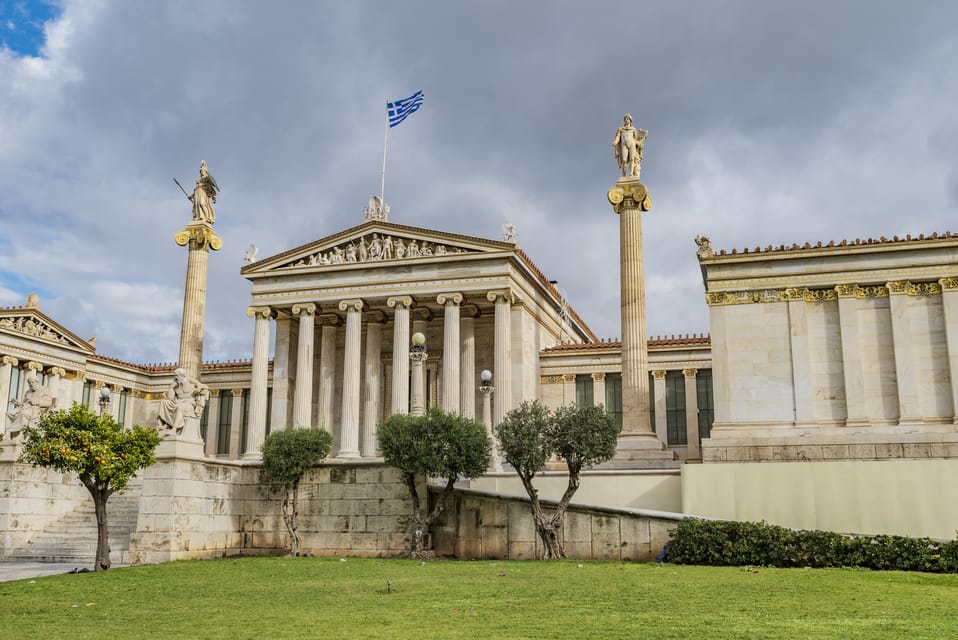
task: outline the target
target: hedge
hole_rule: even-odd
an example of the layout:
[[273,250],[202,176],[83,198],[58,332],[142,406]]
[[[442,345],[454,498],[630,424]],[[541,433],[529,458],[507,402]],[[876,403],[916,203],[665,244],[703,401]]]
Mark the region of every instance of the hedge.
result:
[[958,572],[958,540],[943,542],[930,539],[887,535],[871,536],[850,536],[824,531],[798,531],[765,523],[716,521],[685,519],[671,532],[665,561],[680,564],[724,566],[823,567],[854,567],[881,570],[898,570],[949,573]]

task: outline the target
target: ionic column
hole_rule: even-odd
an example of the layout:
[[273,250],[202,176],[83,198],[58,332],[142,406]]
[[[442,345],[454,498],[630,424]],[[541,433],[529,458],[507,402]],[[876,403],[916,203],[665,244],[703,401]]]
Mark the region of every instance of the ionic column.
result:
[[314,341],[314,332],[316,305],[311,303],[293,305],[292,310],[293,315],[299,318],[296,379],[293,407],[293,428],[308,428],[312,426],[311,422],[312,404]]
[[846,425],[851,426],[869,424],[865,397],[864,374],[861,353],[861,347],[858,322],[858,309],[857,296],[859,289],[858,285],[850,284],[843,284],[835,287],[838,298],[839,318],[842,352],[844,387],[846,403]]
[[251,384],[246,445],[243,457],[254,459],[261,457],[260,449],[266,434],[267,403],[268,395],[268,355],[270,331],[270,318],[273,311],[267,306],[261,307],[248,307],[247,316],[254,318],[254,333]]
[[606,374],[603,372],[591,373],[591,375],[593,382],[593,404],[596,406],[605,406],[605,382]]
[[360,403],[361,337],[362,312],[366,304],[360,299],[352,299],[339,302],[339,309],[346,312],[342,408],[341,419],[340,447],[337,457],[344,458],[352,458],[359,457]]
[[892,333],[899,403],[899,423],[920,422],[921,416],[915,368],[914,352],[909,315],[908,292],[911,283],[906,281],[900,282],[889,282],[885,285],[888,289],[892,328]]
[[687,460],[701,460],[701,450],[699,440],[698,413],[697,394],[697,368],[683,369],[685,389],[686,430],[687,442]]
[[462,415],[467,418],[474,419],[476,414],[475,387],[476,383],[475,344],[475,320],[479,315],[478,307],[474,305],[463,305],[461,309],[460,332],[461,345],[460,380],[461,395],[460,400],[460,410]]
[[187,371],[188,377],[199,379],[203,345],[208,262],[210,249],[219,250],[222,246],[222,239],[215,233],[210,225],[204,222],[193,222],[175,235],[175,242],[181,246],[189,245],[188,261],[187,268],[179,352],[179,366]]
[[652,370],[655,416],[655,432],[659,440],[663,445],[667,445],[667,411],[666,388],[666,378],[667,372],[664,370]]
[[342,323],[340,318],[335,314],[324,314],[315,319],[321,326],[321,347],[319,377],[319,426],[332,433],[334,417],[334,402],[336,367],[336,347],[337,329]]
[[463,295],[457,292],[438,294],[437,303],[444,306],[444,329],[441,407],[447,412],[460,413],[461,388],[460,383],[460,306],[463,301]]
[[489,291],[486,298],[495,304],[494,335],[494,374],[498,391],[494,396],[493,425],[497,426],[512,408],[511,315],[511,308],[514,298],[511,288],[497,291]]
[[5,355],[0,360],[0,436],[6,433],[6,429],[8,400],[10,393],[10,381],[13,367],[19,364],[18,360],[14,356]]
[[[954,417],[952,421],[958,425],[958,277],[951,277],[938,280],[942,290],[942,301],[951,386]],[[7,397],[0,393],[0,398]]]
[[409,359],[410,317],[409,312],[414,300],[409,296],[396,296],[387,299],[387,307],[395,309],[393,343],[391,399],[391,413],[409,413]]
[[234,459],[238,459],[241,453],[240,448],[242,444],[242,426],[243,404],[243,397],[244,389],[240,388],[236,388],[231,390],[232,395],[230,421],[229,450],[229,458]]
[[218,443],[219,412],[220,406],[220,389],[210,389],[210,398],[207,404],[209,408],[204,451],[207,457],[214,457],[217,451]]
[[636,178],[621,178],[608,195],[615,212],[619,215],[620,229],[620,266],[622,357],[622,400],[623,424],[622,435],[653,436],[649,408],[648,365],[641,213],[651,209],[651,200],[645,186]]
[[367,314],[367,323],[365,361],[363,381],[362,429],[361,436],[361,453],[363,457],[377,457],[377,441],[376,432],[378,420],[381,414],[380,403],[382,380],[382,338],[383,326],[386,320],[385,314],[379,310]]

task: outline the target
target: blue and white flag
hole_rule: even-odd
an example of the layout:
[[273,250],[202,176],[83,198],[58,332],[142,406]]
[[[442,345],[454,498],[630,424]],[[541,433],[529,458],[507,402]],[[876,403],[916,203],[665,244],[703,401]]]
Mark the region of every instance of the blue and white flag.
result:
[[387,102],[387,110],[389,125],[390,129],[400,124],[410,115],[418,110],[423,101],[424,95],[421,89],[409,97],[391,102]]

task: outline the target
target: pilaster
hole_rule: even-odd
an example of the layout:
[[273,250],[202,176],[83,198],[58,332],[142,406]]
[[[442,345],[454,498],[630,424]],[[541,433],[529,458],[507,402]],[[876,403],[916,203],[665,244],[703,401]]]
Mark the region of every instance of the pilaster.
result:
[[380,403],[382,392],[382,344],[383,326],[386,321],[386,315],[380,311],[374,311],[366,315],[366,343],[363,385],[362,425],[361,440],[361,453],[363,457],[376,457],[378,444],[376,429],[382,413]]
[[[939,280],[941,291],[950,378],[953,410],[954,416],[952,421],[958,425],[958,277],[950,277]],[[4,397],[0,392],[0,398]]]
[[316,305],[312,303],[294,305],[291,312],[299,319],[297,347],[297,362],[293,408],[293,427],[298,428],[307,428],[311,427],[312,404],[314,343],[314,330]]
[[220,406],[220,389],[210,389],[210,398],[207,406],[209,407],[205,443],[204,451],[207,457],[214,457],[217,451],[218,441],[219,414]]
[[666,388],[666,380],[667,372],[664,370],[652,370],[655,414],[655,431],[658,439],[663,445],[667,445],[667,411]]
[[413,299],[409,296],[395,296],[387,299],[387,307],[394,309],[394,324],[392,370],[391,401],[391,413],[409,413],[409,367],[410,309],[414,303]]
[[460,380],[461,395],[460,400],[460,409],[463,416],[472,419],[476,417],[476,392],[475,333],[475,321],[480,313],[476,305],[464,305],[461,307],[460,332],[461,347]]
[[321,339],[319,395],[319,414],[320,426],[333,434],[336,364],[336,352],[337,330],[343,323],[337,314],[324,314],[316,318],[316,322],[321,325]]
[[339,309],[346,312],[346,319],[344,361],[340,448],[337,457],[344,458],[356,458],[360,456],[359,443],[361,348],[361,335],[362,313],[366,306],[362,299],[352,299],[339,302]]
[[460,385],[460,306],[465,298],[458,292],[438,294],[436,302],[444,307],[444,329],[442,381],[442,395],[441,406],[446,412],[460,413],[461,390]]
[[593,384],[593,403],[597,406],[605,406],[605,382],[606,374],[603,372],[591,373]]
[[861,356],[861,347],[857,303],[858,285],[837,285],[835,289],[838,297],[839,319],[841,338],[843,370],[846,404],[846,425],[852,426],[869,424],[865,397],[864,374]]
[[906,281],[886,283],[888,289],[892,328],[892,335],[899,404],[899,424],[921,422],[914,354],[914,347],[912,338],[908,299],[908,290],[911,283]]
[[697,388],[697,368],[683,369],[685,388],[687,452],[686,460],[691,461],[698,461],[702,460],[698,419]]
[[261,449],[266,433],[268,381],[268,351],[272,310],[267,306],[262,307],[250,307],[247,311],[248,316],[254,318],[254,334],[251,385],[246,446],[243,455],[244,459],[257,459],[261,457]]

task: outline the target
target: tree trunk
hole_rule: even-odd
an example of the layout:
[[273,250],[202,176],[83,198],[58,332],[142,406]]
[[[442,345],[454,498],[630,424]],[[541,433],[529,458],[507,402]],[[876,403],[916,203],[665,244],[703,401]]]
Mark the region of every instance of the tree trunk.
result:
[[297,521],[298,511],[298,495],[299,479],[291,485],[287,487],[286,496],[283,502],[283,518],[289,534],[290,544],[289,556],[298,556],[300,551],[300,541],[298,533]]
[[105,482],[98,482],[90,478],[81,477],[81,481],[88,490],[93,498],[98,531],[97,540],[97,546],[94,564],[94,571],[105,571],[111,567],[107,511],[107,502],[112,493]]
[[536,529],[543,547],[543,559],[549,560],[562,558],[566,557],[559,535],[561,531],[562,514],[559,514],[558,525],[556,527],[555,517],[548,519],[543,511],[541,504],[538,498],[538,490],[533,486],[531,477],[519,476],[530,498],[532,513]]
[[412,511],[409,529],[410,533],[410,540],[409,553],[410,557],[417,558],[425,556],[426,536],[427,527],[426,522],[422,516],[420,509],[420,501],[417,488],[415,475],[411,474],[406,474],[406,483],[409,490],[412,504]]

